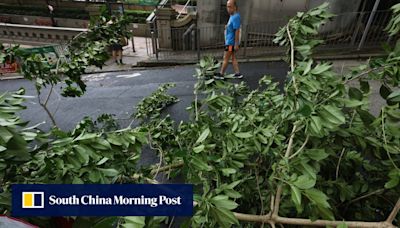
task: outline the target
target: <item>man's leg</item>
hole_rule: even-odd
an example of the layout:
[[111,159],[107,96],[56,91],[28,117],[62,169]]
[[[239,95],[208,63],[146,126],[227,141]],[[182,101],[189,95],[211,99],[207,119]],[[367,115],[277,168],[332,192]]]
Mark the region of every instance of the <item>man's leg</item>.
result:
[[235,73],[238,74],[240,73],[239,65],[236,57],[236,53],[233,53],[232,56],[232,62]]
[[224,75],[229,63],[229,60],[232,55],[232,52],[228,51],[227,50],[224,54],[224,58],[222,67],[221,68],[220,74],[223,76]]
[[239,65],[236,57],[236,53],[233,53],[232,56],[232,64],[234,69],[235,75],[234,74],[235,78],[236,78],[240,79],[244,77],[243,76],[240,72]]
[[117,51],[113,49],[112,52],[112,56],[114,61],[118,64],[117,59]]
[[120,64],[123,64],[122,58],[123,56],[123,50],[120,50],[118,51]]

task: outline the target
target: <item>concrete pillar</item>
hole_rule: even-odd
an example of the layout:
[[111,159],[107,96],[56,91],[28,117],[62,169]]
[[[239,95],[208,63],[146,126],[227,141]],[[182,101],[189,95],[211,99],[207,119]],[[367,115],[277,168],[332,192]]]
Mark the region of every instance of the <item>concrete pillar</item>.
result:
[[171,20],[173,20],[175,16],[175,10],[174,10],[170,8],[161,8],[156,11],[157,20],[157,24],[158,38],[159,48],[164,49],[172,49],[172,45],[171,26]]
[[220,24],[221,0],[202,0],[197,2],[198,25],[200,28],[200,45],[209,45],[215,43],[219,38],[225,36],[219,32],[215,27],[215,26]]

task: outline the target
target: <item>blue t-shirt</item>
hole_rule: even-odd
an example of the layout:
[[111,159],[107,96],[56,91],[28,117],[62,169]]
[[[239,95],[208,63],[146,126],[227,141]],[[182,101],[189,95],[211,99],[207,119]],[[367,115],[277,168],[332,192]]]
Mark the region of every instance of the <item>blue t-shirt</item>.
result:
[[241,18],[239,13],[235,13],[234,15],[231,15],[227,25],[225,37],[225,45],[230,45],[234,46],[235,44],[235,33],[239,28],[240,30]]

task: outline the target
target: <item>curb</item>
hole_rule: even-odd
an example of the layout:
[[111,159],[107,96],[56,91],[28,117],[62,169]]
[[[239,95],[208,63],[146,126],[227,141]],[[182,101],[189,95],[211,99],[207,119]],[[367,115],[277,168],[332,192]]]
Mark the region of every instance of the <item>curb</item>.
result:
[[[141,61],[137,63],[137,66],[144,67],[163,67],[170,66],[191,65],[196,64],[199,62],[196,60],[183,61],[179,60],[160,60],[158,61],[152,60],[148,61]],[[316,60],[339,60],[364,59],[368,59],[372,57],[380,57],[385,56],[385,53],[376,53],[374,54],[360,54],[338,55],[325,55],[327,56],[322,55],[313,57]],[[238,59],[238,63],[261,62],[277,62],[284,61],[285,56],[275,56],[273,57],[248,58],[246,59]]]

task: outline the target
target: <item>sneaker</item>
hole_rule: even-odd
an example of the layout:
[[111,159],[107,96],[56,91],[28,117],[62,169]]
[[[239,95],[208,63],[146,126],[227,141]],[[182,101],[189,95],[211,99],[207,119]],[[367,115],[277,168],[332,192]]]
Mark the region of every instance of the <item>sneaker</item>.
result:
[[240,79],[244,78],[242,77],[244,76],[240,73],[237,73],[233,75],[233,78]]
[[224,76],[220,73],[215,73],[214,75],[214,79],[220,80],[224,80]]

